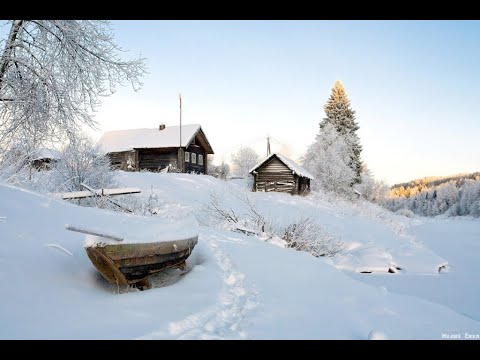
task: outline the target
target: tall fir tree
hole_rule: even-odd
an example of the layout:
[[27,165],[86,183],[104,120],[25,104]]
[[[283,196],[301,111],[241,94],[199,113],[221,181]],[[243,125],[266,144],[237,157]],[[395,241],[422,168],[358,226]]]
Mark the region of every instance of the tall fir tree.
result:
[[342,83],[337,80],[332,90],[332,92],[324,108],[326,116],[320,123],[320,129],[324,128],[326,124],[332,124],[339,133],[343,135],[350,135],[348,136],[352,150],[353,156],[349,165],[355,172],[356,176],[353,183],[357,183],[361,182],[361,168],[362,164],[360,156],[362,149],[359,138],[356,132],[359,128],[359,127],[355,119],[355,111],[351,109],[350,102],[344,87]]

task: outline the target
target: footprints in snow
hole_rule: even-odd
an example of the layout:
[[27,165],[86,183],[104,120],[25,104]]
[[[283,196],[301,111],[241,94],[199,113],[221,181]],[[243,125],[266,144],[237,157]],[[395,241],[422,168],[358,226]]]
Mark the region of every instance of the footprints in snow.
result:
[[248,312],[254,309],[257,305],[254,292],[246,288],[245,283],[245,275],[236,269],[234,264],[229,256],[218,248],[218,242],[215,236],[203,239],[211,249],[217,262],[223,273],[223,280],[224,284],[220,294],[217,304],[202,312],[191,315],[181,321],[168,324],[170,334],[175,336],[179,339],[247,339],[247,333],[242,330],[241,324]]

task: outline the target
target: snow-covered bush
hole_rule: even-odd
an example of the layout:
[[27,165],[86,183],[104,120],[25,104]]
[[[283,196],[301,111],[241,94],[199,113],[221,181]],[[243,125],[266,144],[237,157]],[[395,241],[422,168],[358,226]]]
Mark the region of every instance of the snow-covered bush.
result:
[[354,185],[354,189],[363,195],[369,201],[381,204],[385,201],[389,191],[389,186],[382,181],[375,179],[372,173],[364,163],[362,169],[360,176],[360,183]]
[[210,154],[207,158],[208,163],[207,166],[208,170],[208,174],[215,177],[223,180],[227,179],[230,173],[230,168],[228,164],[223,161],[220,165],[215,165],[211,162],[213,162],[213,158]]
[[60,159],[57,163],[52,172],[52,190],[57,191],[77,191],[84,190],[81,184],[84,183],[93,188],[98,189],[102,188],[113,187],[117,185],[114,179],[114,173],[111,169],[110,162],[108,158],[100,152],[99,146],[94,144],[92,140],[85,135],[80,135],[76,138],[71,140],[60,154]]
[[341,252],[344,248],[344,243],[336,236],[330,233],[322,226],[318,224],[311,218],[304,218],[287,226],[284,231],[283,238],[287,243],[287,247],[294,248],[298,251],[306,251],[316,257],[324,256],[328,257],[332,257]]
[[395,214],[404,216],[409,218],[413,218],[415,215],[411,210],[407,209],[400,209],[396,211]]
[[34,165],[40,154],[45,150],[53,154],[54,150],[42,148],[37,148],[26,139],[25,142],[15,143],[7,149],[0,149],[0,181],[6,182],[21,187],[40,192],[46,192],[50,191],[50,174],[45,171],[39,171],[42,169],[44,170],[51,167],[39,167]]
[[225,203],[225,194],[218,193],[214,192],[210,193],[210,199],[198,217],[199,221],[207,225],[216,226],[246,233],[256,234],[264,238],[271,238],[275,234],[273,223],[269,215],[259,211],[253,203],[247,193],[242,193],[234,190],[232,193],[234,199],[232,199],[235,206],[227,206]]
[[6,182],[17,184],[22,183],[28,175],[30,171],[30,149],[22,143],[17,143],[7,149],[1,150],[0,163],[0,180]]
[[292,223],[286,223],[273,220],[270,215],[262,212],[256,207],[247,193],[233,193],[233,197],[240,201],[229,201],[227,206],[223,194],[211,193],[209,202],[196,218],[202,223],[206,225],[215,226],[250,235],[254,235],[263,240],[269,240],[275,238],[282,242],[282,239],[286,247],[293,248],[299,251],[305,251],[317,257],[322,256],[332,257],[342,251],[344,247],[343,242],[334,235],[330,233],[322,226],[318,224],[311,218],[301,219]]
[[115,197],[114,201],[123,207],[123,209],[111,203],[104,206],[112,210],[131,212],[137,215],[148,216],[156,216],[162,213],[166,206],[166,202],[151,190],[149,195],[147,197],[142,194],[132,194],[119,196]]

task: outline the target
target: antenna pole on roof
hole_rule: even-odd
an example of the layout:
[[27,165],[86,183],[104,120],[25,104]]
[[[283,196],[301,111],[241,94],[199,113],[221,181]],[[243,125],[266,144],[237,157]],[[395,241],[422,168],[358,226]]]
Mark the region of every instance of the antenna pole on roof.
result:
[[271,152],[270,145],[270,138],[271,137],[267,136],[267,157],[270,156]]
[[182,145],[182,100],[181,93],[179,93],[179,99],[180,117],[180,126],[179,130],[180,136],[180,148]]

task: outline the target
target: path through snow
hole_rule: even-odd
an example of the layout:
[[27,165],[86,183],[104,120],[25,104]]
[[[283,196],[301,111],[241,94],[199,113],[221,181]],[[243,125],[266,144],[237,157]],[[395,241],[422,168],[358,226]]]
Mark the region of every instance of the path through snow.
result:
[[[253,289],[246,288],[245,275],[237,269],[231,257],[221,250],[219,245],[218,236],[209,232],[199,236],[199,241],[205,242],[211,250],[218,265],[222,272],[223,285],[216,304],[211,306],[204,310],[193,314],[181,320],[169,323],[168,328],[169,334],[178,339],[244,339],[249,338],[247,334],[242,328],[242,322],[250,312],[258,306],[256,299],[256,294]],[[154,332],[140,338],[143,339],[158,339],[164,337],[165,332],[163,331]]]

